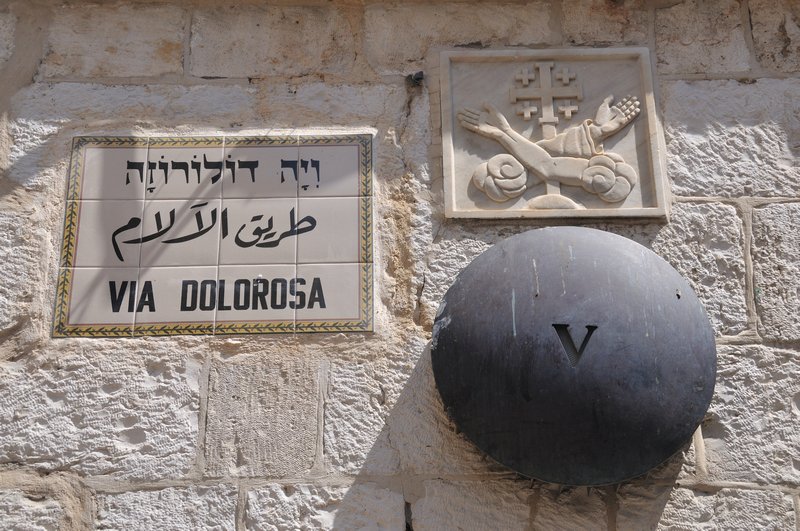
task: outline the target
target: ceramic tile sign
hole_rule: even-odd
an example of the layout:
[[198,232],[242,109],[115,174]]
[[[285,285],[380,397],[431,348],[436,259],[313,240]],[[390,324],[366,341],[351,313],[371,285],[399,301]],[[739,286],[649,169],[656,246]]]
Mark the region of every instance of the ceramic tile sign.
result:
[[643,48],[620,49],[526,50],[471,50],[442,52],[440,73],[444,186],[447,217],[512,218],[665,217],[663,141],[656,113],[648,50]]
[[373,325],[372,196],[372,134],[347,135],[180,138],[75,137],[69,173],[64,230],[53,332],[54,337],[106,337],[152,335],[331,332],[371,332]]

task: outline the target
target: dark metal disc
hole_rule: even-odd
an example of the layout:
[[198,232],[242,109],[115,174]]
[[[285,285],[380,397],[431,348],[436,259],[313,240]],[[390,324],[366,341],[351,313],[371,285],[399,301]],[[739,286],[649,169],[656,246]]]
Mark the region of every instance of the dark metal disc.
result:
[[616,483],[643,474],[669,458],[688,441],[707,410],[714,390],[716,359],[714,335],[703,308],[686,281],[669,264],[648,249],[625,238],[597,230],[574,227],[537,229],[508,239],[487,250],[462,271],[444,297],[435,322],[432,343],[432,360],[436,383],[448,414],[468,439],[494,459],[528,477],[566,485],[600,485]]

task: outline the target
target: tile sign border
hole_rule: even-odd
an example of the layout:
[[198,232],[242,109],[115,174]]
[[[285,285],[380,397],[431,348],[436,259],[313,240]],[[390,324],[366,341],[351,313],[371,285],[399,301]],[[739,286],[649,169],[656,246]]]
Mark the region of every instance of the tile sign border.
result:
[[[52,336],[57,338],[76,337],[123,337],[144,336],[266,334],[344,332],[372,332],[374,324],[374,291],[372,186],[374,161],[373,144],[374,134],[297,135],[172,137],[83,136],[74,138],[68,176],[63,233],[57,283]],[[318,210],[326,211],[332,200],[345,201],[358,227],[349,231],[358,242],[350,242],[356,256],[340,257],[327,261],[323,249],[321,257],[309,258],[304,266],[301,252],[313,255],[316,245],[310,244],[300,250],[301,229],[293,233],[294,259],[277,267],[293,268],[297,276],[299,268],[332,267],[332,271],[347,271],[352,277],[345,283],[354,290],[350,311],[339,315],[334,307],[332,312],[318,311],[304,317],[296,309],[294,318],[229,320],[217,322],[213,319],[138,323],[134,313],[131,323],[82,322],[74,317],[76,297],[80,296],[76,289],[75,273],[82,270],[102,271],[103,267],[82,267],[78,254],[81,223],[81,205],[90,202],[102,205],[102,199],[84,197],[88,167],[86,161],[87,151],[93,148],[132,149],[183,149],[209,146],[222,149],[248,147],[297,149],[298,157],[293,172],[297,185],[295,195],[277,199],[302,207],[302,201],[316,201]],[[325,194],[324,189],[320,197],[306,199],[302,190],[299,165],[307,172],[308,163],[301,161],[299,153],[315,154],[314,149],[323,148],[349,148],[345,159],[357,149],[357,161],[346,161],[358,169],[336,177],[347,185],[353,190],[342,194],[340,189]],[[130,175],[125,167],[100,170],[101,180]],[[335,248],[340,230],[336,222],[328,231]],[[223,167],[216,178],[224,190],[227,173]],[[89,226],[85,237],[91,241],[99,227]],[[292,307],[299,300],[293,284],[287,297],[295,297]],[[252,262],[248,267],[273,267],[268,259],[265,264]],[[327,155],[334,164],[341,156],[330,150]],[[147,166],[141,175],[142,187],[147,187]],[[268,191],[254,199],[275,200]],[[171,197],[173,203],[193,201],[193,196],[184,199]],[[108,298],[109,288],[108,283],[93,288],[103,290]],[[201,265],[221,268],[219,253],[216,263]],[[339,278],[328,279],[333,292]],[[291,222],[295,230],[303,221],[295,223],[293,207]],[[147,193],[143,191],[142,205],[147,205]],[[143,294],[130,295],[139,303]],[[283,179],[283,173],[279,170],[271,174]],[[224,200],[224,192],[220,191],[220,205]],[[146,224],[144,208],[140,219]],[[144,268],[139,263],[139,275]],[[203,173],[204,183],[209,174]],[[149,159],[150,167],[157,167]],[[117,288],[121,298],[122,287]],[[153,183],[151,170],[149,183]],[[201,175],[198,169],[198,186]],[[245,202],[251,198],[237,199]],[[320,174],[317,167],[317,183]]]

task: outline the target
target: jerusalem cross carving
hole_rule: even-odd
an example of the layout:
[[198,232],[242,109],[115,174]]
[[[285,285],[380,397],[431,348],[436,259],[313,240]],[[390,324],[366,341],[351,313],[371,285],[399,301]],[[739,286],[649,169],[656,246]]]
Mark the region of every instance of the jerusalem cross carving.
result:
[[442,52],[441,64],[442,125],[446,214],[451,217],[665,217],[662,138],[656,117],[648,53],[646,49],[575,50],[473,51]]

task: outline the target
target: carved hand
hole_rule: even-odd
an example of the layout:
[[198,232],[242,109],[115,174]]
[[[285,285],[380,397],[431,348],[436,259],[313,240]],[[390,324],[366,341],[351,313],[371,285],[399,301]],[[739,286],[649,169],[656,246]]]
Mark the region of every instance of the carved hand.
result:
[[614,99],[613,95],[609,95],[603,102],[598,109],[595,119],[595,124],[597,128],[593,133],[594,141],[601,141],[615,133],[623,128],[640,114],[640,103],[637,97],[627,96],[617,104],[610,106]]
[[488,103],[484,103],[483,105],[487,112],[483,112],[473,109],[464,109],[459,112],[457,116],[460,124],[467,129],[487,137],[495,139],[500,139],[507,135],[511,127],[504,115],[495,107]]

